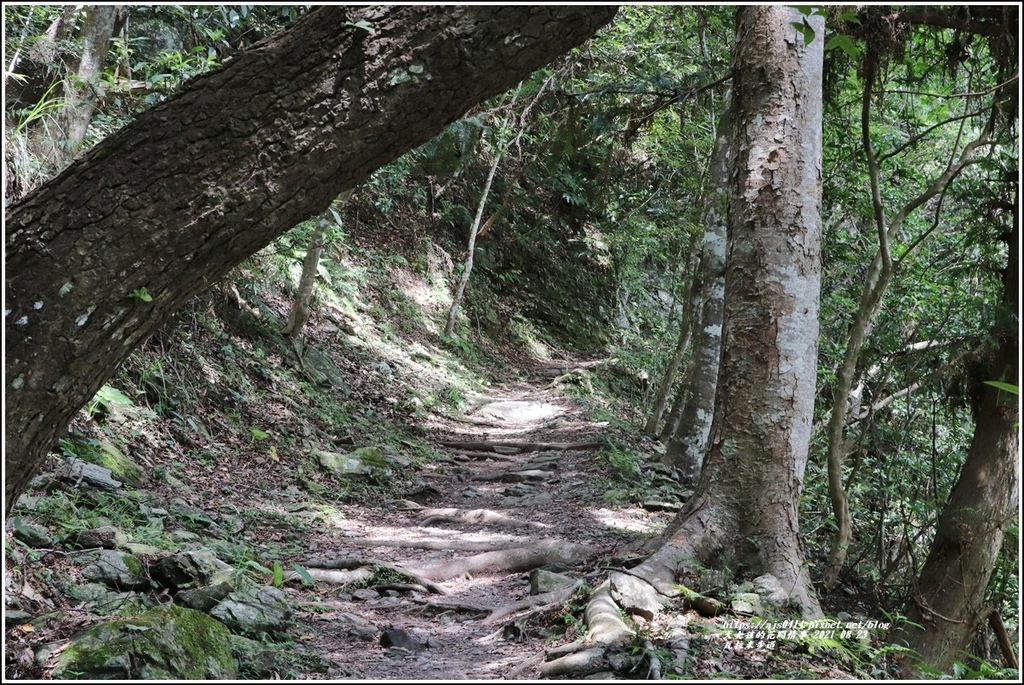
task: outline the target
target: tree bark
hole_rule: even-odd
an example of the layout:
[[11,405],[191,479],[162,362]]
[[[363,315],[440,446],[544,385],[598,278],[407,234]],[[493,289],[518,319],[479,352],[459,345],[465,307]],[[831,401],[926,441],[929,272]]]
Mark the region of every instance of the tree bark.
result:
[[330,222],[329,218],[323,216],[318,221],[309,242],[303,262],[302,270],[292,309],[287,322],[281,332],[285,337],[297,337],[301,330],[308,319],[313,290],[319,266],[320,258],[323,248],[324,233]]
[[[324,237],[326,229],[334,222],[334,209],[323,215],[318,221],[308,245],[306,254],[303,260],[303,266],[291,313],[282,333],[286,337],[297,337],[308,319],[313,290],[318,272],[321,256],[324,246]],[[335,204],[339,207],[347,202],[352,193],[350,189],[341,194]]]
[[[913,601],[898,639],[915,653],[903,659],[901,668],[904,679],[918,677],[918,665],[922,663],[941,672],[949,670],[959,652],[966,648],[991,609],[985,605],[985,595],[1005,533],[1017,514],[1020,475],[1019,456],[1019,397],[987,385],[976,415],[975,431],[968,455],[940,518],[933,543],[913,593]],[[1019,205],[1015,201],[1014,224],[1008,246],[1008,262],[1004,277],[1004,305],[1008,320],[993,331],[1000,348],[986,373],[986,379],[1019,384],[1019,323],[1016,317],[1019,299]]]
[[[5,506],[8,511],[71,418],[134,349],[184,303],[292,225],[324,210],[342,189],[355,187],[376,169],[426,141],[475,104],[515,85],[532,71],[585,40],[616,14],[614,6],[478,6],[325,6],[314,9],[290,29],[261,42],[186,87],[76,159],[66,170],[10,208],[6,224]],[[145,286],[152,302],[130,296]]]
[[92,86],[102,71],[108,53],[116,19],[122,7],[110,5],[94,5],[87,7],[81,37],[83,43],[82,54],[74,73],[65,83],[65,104],[62,116],[64,124],[64,141],[53,141],[63,146],[62,157],[69,159],[85,139],[95,108]]
[[710,567],[743,569],[747,575],[773,574],[789,589],[791,599],[809,618],[822,615],[799,546],[798,504],[808,454],[815,393],[820,270],[823,19],[819,16],[807,17],[816,34],[809,46],[791,25],[804,17],[795,10],[781,6],[746,6],[739,8],[733,66],[733,169],[730,181],[729,224],[721,365],[710,444],[696,492],[686,505],[660,549],[634,570],[665,594],[677,594],[674,575],[692,559]]
[[502,157],[500,153],[495,156],[492,163],[482,191],[477,211],[470,232],[467,257],[449,312],[444,332],[446,338],[453,334],[459,307],[463,298],[471,273],[474,262],[475,245],[485,206],[496,171]]
[[710,166],[706,205],[704,213],[705,235],[701,258],[701,281],[702,289],[700,321],[694,341],[694,353],[684,382],[688,391],[680,410],[679,419],[668,442],[664,461],[680,469],[687,480],[695,481],[700,472],[712,422],[720,361],[726,261],[728,189],[729,175],[732,167],[729,143],[733,134],[729,100],[720,119]]
[[652,410],[645,425],[644,432],[649,435],[656,436],[672,389],[674,385],[684,358],[689,347],[692,334],[694,317],[697,313],[694,301],[699,289],[697,269],[697,251],[696,236],[691,236],[686,263],[686,276],[687,280],[682,299],[683,305],[676,342],[669,362],[655,393]]

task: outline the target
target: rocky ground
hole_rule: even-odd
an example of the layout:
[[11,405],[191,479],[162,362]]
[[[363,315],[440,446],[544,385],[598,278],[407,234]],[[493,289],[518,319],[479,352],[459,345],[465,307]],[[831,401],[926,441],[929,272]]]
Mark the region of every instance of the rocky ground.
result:
[[[104,622],[112,609],[126,616],[173,603],[207,611],[236,634],[229,643],[241,676],[260,679],[469,680],[532,679],[589,673],[622,679],[677,677],[863,677],[867,672],[842,655],[815,654],[814,642],[773,643],[735,640],[746,632],[725,626],[737,616],[703,617],[693,610],[631,616],[634,638],[590,663],[584,644],[587,599],[610,571],[627,569],[642,558],[636,550],[668,525],[683,494],[672,489],[670,478],[639,477],[633,485],[611,477],[604,442],[609,427],[593,420],[552,378],[560,372],[542,369],[530,380],[492,387],[487,393],[467,396],[461,413],[434,413],[427,431],[442,455],[413,469],[402,490],[326,508],[295,487],[274,489],[257,462],[230,474],[214,468],[209,477],[252,486],[222,488],[217,498],[200,501],[103,482],[111,475],[93,467],[58,467],[17,507],[5,576],[8,678],[52,678],[73,636]],[[124,501],[181,543],[179,551],[131,543],[118,530],[84,531],[58,544],[37,524],[48,499],[68,488],[69,479],[79,493],[96,492],[91,501]],[[371,478],[382,463],[400,469],[407,459],[354,450],[346,467]],[[138,672],[137,656],[91,676],[158,677],[153,670]],[[238,553],[258,547],[292,551],[274,563]],[[153,630],[151,621],[118,628],[135,644],[139,632]],[[637,493],[640,479],[649,498],[628,503],[621,493]],[[212,621],[210,641],[221,639],[224,628]],[[124,562],[129,555],[143,563],[141,571]],[[92,638],[111,644],[110,632]],[[200,677],[223,676],[215,669]],[[172,622],[161,614],[154,623]]]

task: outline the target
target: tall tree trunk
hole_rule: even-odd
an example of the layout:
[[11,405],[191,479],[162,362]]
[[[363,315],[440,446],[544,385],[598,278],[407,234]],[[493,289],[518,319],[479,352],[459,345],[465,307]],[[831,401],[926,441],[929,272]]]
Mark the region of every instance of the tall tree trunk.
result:
[[445,337],[450,337],[454,330],[459,307],[463,298],[471,273],[474,261],[475,244],[483,215],[485,206],[496,171],[501,159],[502,155],[496,154],[488,173],[474,220],[470,230],[467,258],[449,312],[444,332]]
[[[918,677],[918,665],[923,664],[942,672],[948,671],[960,651],[967,647],[991,609],[985,605],[985,595],[1005,533],[1017,513],[1020,479],[1019,444],[1019,396],[987,385],[976,413],[975,431],[968,455],[939,520],[935,538],[913,593],[908,618],[911,623],[904,624],[899,640],[915,651],[902,660],[902,677]],[[988,380],[1019,384],[1019,322],[1016,317],[1019,301],[1019,205],[1015,199],[1014,223],[1008,246],[1008,262],[1004,277],[1004,300],[1006,319],[993,333],[1000,345],[985,375]]]
[[[616,14],[614,6],[404,6],[365,7],[323,6],[185,87],[76,159],[66,170],[10,207],[6,223],[5,508],[9,510],[76,411],[87,402],[129,353],[184,303],[291,226],[323,211],[342,189],[355,187],[376,169],[431,138],[474,105],[513,86],[537,68],[587,39]],[[150,303],[129,296],[139,286],[149,289]]]
[[798,519],[798,505],[808,453],[815,391],[819,295],[821,272],[820,257],[823,19],[819,16],[808,17],[816,38],[808,45],[790,23],[804,19],[796,10],[781,6],[746,6],[739,8],[733,67],[733,169],[730,181],[729,226],[721,367],[710,445],[696,491],[670,530],[667,541],[635,571],[664,593],[673,594],[676,574],[690,558],[712,567],[744,568],[751,575],[770,573],[777,577],[807,617],[822,614],[804,563]]
[[727,232],[728,182],[732,165],[729,144],[733,135],[729,99],[720,120],[711,160],[704,215],[705,235],[701,258],[701,276],[702,292],[700,317],[694,344],[694,353],[684,382],[687,388],[686,398],[680,409],[679,419],[668,442],[664,461],[680,470],[691,483],[699,475],[712,422],[720,361],[725,279]]
[[686,262],[686,276],[687,280],[682,299],[683,304],[675,347],[655,394],[652,409],[644,428],[646,434],[654,436],[658,434],[658,430],[672,389],[674,385],[691,339],[694,326],[694,317],[698,314],[695,302],[699,289],[697,267],[696,263],[698,254],[696,236],[691,236]]
[[62,116],[64,127],[63,153],[67,159],[71,157],[85,138],[95,110],[92,86],[102,72],[118,14],[122,8],[114,5],[93,5],[86,8],[81,37],[83,45],[81,57],[73,74],[65,83],[65,104]]

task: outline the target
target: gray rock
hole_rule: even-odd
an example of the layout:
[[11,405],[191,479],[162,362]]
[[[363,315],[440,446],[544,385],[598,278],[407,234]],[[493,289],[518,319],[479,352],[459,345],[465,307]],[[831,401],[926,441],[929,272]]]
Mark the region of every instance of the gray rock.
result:
[[113,550],[102,550],[90,556],[91,562],[83,569],[82,574],[86,580],[94,581],[119,590],[126,590],[145,589],[151,585],[142,562],[131,554]]
[[745,615],[762,615],[763,609],[761,598],[757,593],[738,593],[732,596],[730,607],[735,613]]
[[753,591],[759,595],[764,602],[777,608],[783,608],[788,604],[790,597],[789,593],[779,579],[771,574],[765,574],[756,578],[752,581],[753,587]]
[[93,548],[113,549],[127,542],[127,538],[124,533],[114,526],[109,525],[79,532],[72,538],[74,547],[86,549]]
[[331,474],[340,477],[368,477],[378,479],[385,478],[391,475],[387,462],[381,450],[373,447],[364,447],[349,453],[341,453],[322,450],[314,450],[313,455],[321,466]]
[[140,543],[126,542],[119,545],[120,548],[131,553],[132,554],[142,556],[157,556],[162,554],[166,551],[156,546]]
[[543,569],[535,569],[530,572],[531,595],[541,594],[557,590],[572,585],[575,581],[570,577],[557,573]]
[[202,613],[171,604],[156,607],[137,617],[98,624],[75,637],[59,658],[52,678],[146,680],[235,680],[238,674],[235,660],[232,655],[230,634],[225,627]]
[[152,566],[151,575],[158,584],[173,590],[189,589],[233,581],[234,569],[218,559],[212,551],[206,550],[184,552],[161,559]]
[[38,548],[44,548],[53,546],[53,540],[48,529],[44,526],[25,522],[19,517],[13,520],[13,536],[31,547]]
[[354,590],[352,594],[354,598],[365,601],[376,599],[380,597],[380,593],[375,590],[368,588],[359,588],[361,589]]
[[349,634],[359,639],[366,641],[374,641],[380,631],[377,627],[370,625],[355,625],[348,629]]
[[280,660],[274,650],[254,640],[238,635],[231,635],[230,639],[232,656],[237,660],[239,675],[244,678],[269,680],[273,678],[281,665]]
[[32,620],[33,615],[25,611],[10,609],[4,610],[4,622],[6,626],[17,624],[27,623]]
[[68,472],[68,479],[75,482],[83,482],[100,489],[116,490],[122,488],[122,482],[114,479],[111,470],[97,465],[84,462],[71,457],[67,462]]
[[230,594],[234,589],[231,584],[225,582],[206,587],[183,590],[174,595],[174,602],[184,607],[208,613]]
[[390,629],[383,632],[380,639],[380,644],[386,648],[397,648],[407,650],[411,652],[425,650],[427,646],[411,634],[404,630],[400,629]]
[[88,603],[94,613],[100,615],[140,613],[153,606],[152,602],[147,602],[143,596],[133,592],[119,592],[111,590],[103,584],[97,583],[86,583],[84,584],[70,587],[66,592],[69,597]]
[[286,597],[281,590],[267,586],[251,591],[237,591],[232,593],[210,611],[210,615],[225,624],[234,632],[242,634],[257,635],[261,633],[274,634],[283,632],[287,629],[292,613]]

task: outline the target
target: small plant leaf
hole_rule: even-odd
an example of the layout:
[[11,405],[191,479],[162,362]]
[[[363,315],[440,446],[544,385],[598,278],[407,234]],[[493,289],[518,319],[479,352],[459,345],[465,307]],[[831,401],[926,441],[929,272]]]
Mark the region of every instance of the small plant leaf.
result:
[[311,586],[314,582],[313,578],[305,568],[296,562],[292,562],[292,567],[299,576],[304,585]]

